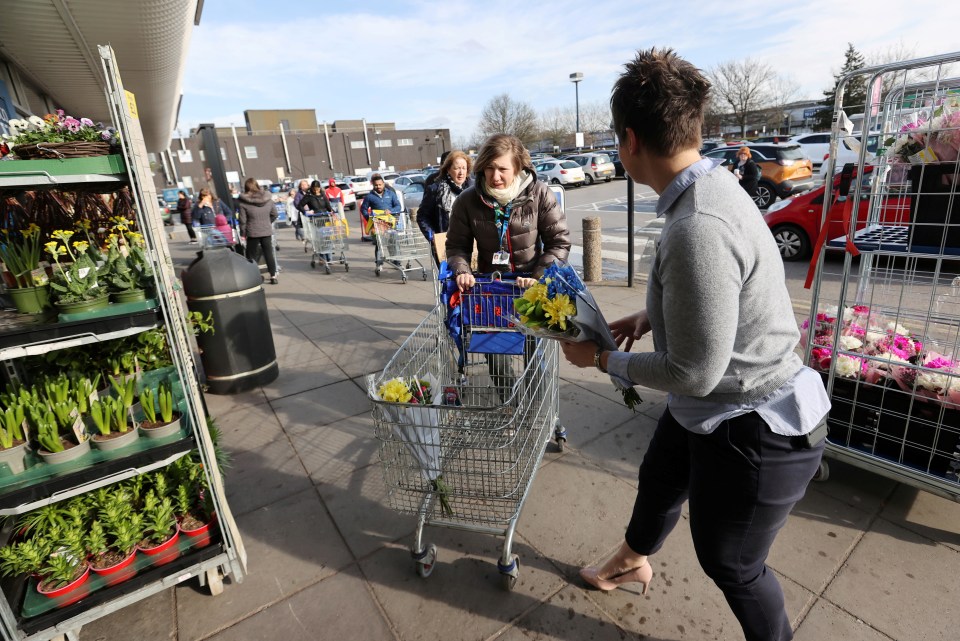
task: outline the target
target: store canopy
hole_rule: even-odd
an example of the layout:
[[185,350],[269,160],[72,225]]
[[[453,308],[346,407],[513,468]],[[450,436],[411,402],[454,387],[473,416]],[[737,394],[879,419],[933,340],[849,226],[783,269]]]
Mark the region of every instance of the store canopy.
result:
[[17,0],[4,3],[0,20],[0,53],[11,61],[25,79],[41,88],[55,104],[72,115],[107,122],[111,121],[104,95],[104,78],[97,45],[110,44],[114,49],[125,89],[135,94],[147,150],[158,151],[167,147],[175,125],[190,37],[203,0],[84,0],[78,3],[67,0]]

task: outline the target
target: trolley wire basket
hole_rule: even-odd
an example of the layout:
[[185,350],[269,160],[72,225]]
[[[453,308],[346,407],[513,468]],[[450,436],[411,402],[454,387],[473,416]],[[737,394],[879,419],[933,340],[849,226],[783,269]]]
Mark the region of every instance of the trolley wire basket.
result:
[[376,244],[375,273],[379,277],[385,264],[400,271],[403,283],[407,281],[407,272],[420,270],[422,279],[426,281],[428,274],[427,265],[431,265],[430,269],[432,273],[432,255],[429,243],[419,228],[411,224],[405,212],[396,217],[391,214],[383,212],[375,212],[368,223]]
[[311,267],[315,268],[318,264],[324,267],[327,274],[331,274],[331,266],[336,263],[343,264],[345,271],[349,271],[349,264],[346,257],[347,246],[345,228],[337,214],[321,214],[312,215],[302,214],[305,246],[308,242],[312,249],[311,262]]

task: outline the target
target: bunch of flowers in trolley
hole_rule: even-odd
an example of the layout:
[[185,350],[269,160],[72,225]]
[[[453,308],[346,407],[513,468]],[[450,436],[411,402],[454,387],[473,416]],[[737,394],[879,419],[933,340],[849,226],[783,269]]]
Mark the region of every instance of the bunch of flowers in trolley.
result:
[[960,101],[952,95],[941,100],[931,114],[920,112],[908,116],[908,120],[902,125],[896,135],[886,139],[883,145],[887,148],[886,155],[890,163],[916,164],[938,161],[956,161],[960,155]]
[[[923,342],[912,335],[911,331],[895,320],[888,320],[879,314],[873,313],[867,305],[857,305],[843,309],[840,321],[840,329],[837,333],[838,311],[836,307],[828,307],[817,314],[809,366],[827,372],[836,358],[835,370],[837,375],[846,378],[860,378],[874,384],[889,375],[890,368],[898,363],[915,363],[923,350]],[[809,321],[804,321],[801,327],[803,341],[809,326]]]
[[93,121],[87,118],[76,118],[65,113],[61,108],[54,113],[47,114],[42,118],[35,116],[25,119],[14,119],[7,121],[10,133],[3,136],[7,149],[15,153],[18,145],[33,145],[41,143],[86,142],[105,142],[111,145],[119,144],[119,135],[115,129]]
[[424,379],[396,377],[387,381],[380,386],[378,393],[383,401],[395,403],[403,403],[427,405],[431,404],[432,395],[430,382]]
[[900,387],[906,391],[916,393],[919,398],[942,403],[949,409],[960,409],[960,362],[933,351],[928,351],[917,367],[895,366],[891,368],[891,375]]
[[[593,340],[603,349],[617,352],[617,346],[595,301],[573,268],[568,265],[555,262],[546,268],[544,274],[537,283],[526,290],[522,296],[514,301],[515,321],[523,332],[537,337],[573,341]],[[631,382],[611,376],[615,386],[621,391],[626,405],[632,409],[642,401]]]

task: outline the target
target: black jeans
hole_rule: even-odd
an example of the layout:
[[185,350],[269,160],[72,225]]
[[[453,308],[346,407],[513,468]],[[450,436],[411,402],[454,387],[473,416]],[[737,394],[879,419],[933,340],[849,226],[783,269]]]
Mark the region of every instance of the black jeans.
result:
[[263,237],[247,237],[246,254],[246,258],[251,259],[258,263],[262,252],[263,253],[270,276],[274,278],[277,274],[277,266],[275,257],[273,244],[271,235]]
[[773,541],[818,468],[824,446],[823,441],[809,449],[799,439],[774,434],[755,411],[725,421],[711,434],[696,434],[683,428],[667,410],[663,414],[640,467],[638,494],[625,538],[632,551],[647,555],[657,552],[679,519],[684,500],[689,498],[690,526],[695,549],[703,570],[719,587],[743,629],[746,641],[786,641],[793,638],[780,584],[765,562]]

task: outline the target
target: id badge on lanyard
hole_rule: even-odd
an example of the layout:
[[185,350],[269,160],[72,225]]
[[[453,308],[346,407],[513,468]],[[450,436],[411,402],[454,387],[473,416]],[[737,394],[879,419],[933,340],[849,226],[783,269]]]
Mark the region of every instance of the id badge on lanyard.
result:
[[494,253],[492,259],[493,266],[500,266],[509,268],[510,262],[510,252],[506,250],[505,240],[509,225],[509,207],[506,212],[497,211],[497,227],[499,231],[500,243],[500,250]]

